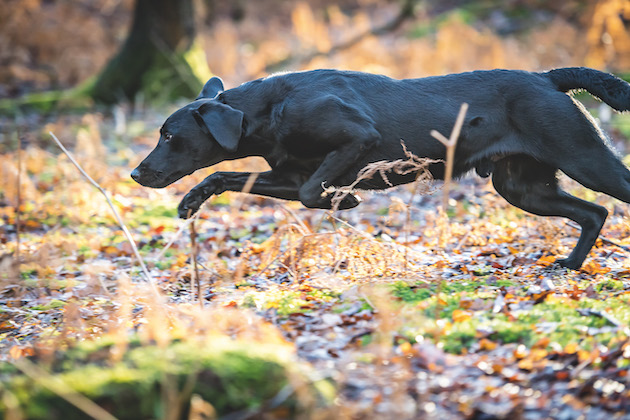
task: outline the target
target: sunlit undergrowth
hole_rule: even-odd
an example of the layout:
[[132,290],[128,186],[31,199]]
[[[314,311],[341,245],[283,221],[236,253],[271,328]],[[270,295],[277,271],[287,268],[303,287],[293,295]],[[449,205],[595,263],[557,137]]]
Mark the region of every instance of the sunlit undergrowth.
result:
[[[248,363],[256,363],[257,348],[280,353],[297,351],[297,359],[290,359],[295,371],[279,364],[282,387],[234,404],[231,395],[200,394],[209,407],[224,413],[240,408],[281,416],[298,408],[311,416],[328,414],[332,391],[351,413],[361,411],[387,378],[399,388],[393,398],[407,398],[403,382],[415,383],[424,395],[443,398],[439,391],[422,390],[427,379],[456,381],[447,366],[464,364],[470,371],[455,373],[520,383],[525,403],[537,387],[528,381],[542,372],[554,372],[548,386],[565,386],[571,380],[579,381],[564,394],[573,396],[591,378],[613,370],[616,383],[624,384],[630,358],[628,347],[630,272],[628,253],[630,227],[623,204],[564,182],[573,193],[606,206],[611,211],[601,238],[578,273],[552,267],[554,257],[566,254],[576,242],[577,230],[563,220],[531,217],[504,203],[482,179],[467,179],[453,186],[447,216],[436,213],[441,194],[417,195],[410,186],[384,193],[364,194],[365,202],[355,210],[335,213],[308,210],[296,204],[231,193],[210,199],[195,222],[200,285],[193,270],[189,225],[175,217],[178,199],[206,174],[196,174],[164,190],[144,189],[127,177],[151,143],[140,130],[141,152],[106,150],[101,138],[110,135],[108,124],[99,123],[68,139],[80,163],[109,192],[132,235],[162,297],[155,297],[146,285],[130,246],[102,196],[84,180],[64,155],[51,148],[32,147],[0,156],[6,180],[1,190],[0,225],[0,355],[14,364],[27,357],[71,385],[71,376],[95,364],[112,367],[90,375],[114,380],[115,369],[137,369],[126,358],[138,344],[167,358],[177,344],[196,346],[207,337],[216,337],[225,347],[248,348]],[[102,338],[116,342],[114,346],[73,360],[63,359],[68,372],[56,370],[54,363],[62,363],[54,349],[71,350]],[[360,397],[349,394],[348,387],[376,368],[381,379],[360,385]],[[308,371],[326,366],[327,392]],[[12,382],[16,388],[4,388],[4,409],[14,394],[19,402],[22,385]],[[196,368],[184,374],[202,378],[221,372]],[[243,392],[236,371],[222,379]],[[244,165],[264,169],[264,164],[255,160],[230,164],[237,170]],[[460,385],[461,398],[478,393],[473,385]],[[164,376],[148,381],[159,388],[165,386]],[[181,383],[175,394],[191,396]],[[74,388],[89,397],[95,390]],[[157,403],[151,410],[173,410]],[[604,390],[594,390],[599,405]],[[17,378],[15,368],[3,378]],[[18,184],[18,161],[24,170]],[[579,367],[579,376],[565,373]],[[303,383],[317,384],[307,392]],[[18,250],[16,222],[20,221]],[[55,394],[43,393],[44,402]],[[124,375],[145,375],[135,370]],[[22,204],[16,208],[17,190]],[[208,357],[218,357],[211,348]]]
[[[547,387],[564,387],[563,395],[575,395],[596,378],[615,382],[614,400],[601,388],[593,388],[592,405],[612,407],[628,395],[625,387],[630,361],[628,338],[630,318],[630,225],[624,205],[564,181],[572,193],[606,206],[611,212],[601,237],[581,270],[573,272],[552,267],[553,260],[573,248],[578,231],[563,220],[531,217],[501,201],[484,180],[472,178],[453,186],[447,216],[436,212],[441,192],[420,196],[409,186],[385,193],[364,194],[365,202],[355,210],[333,213],[303,209],[300,205],[232,193],[210,199],[195,222],[200,286],[193,268],[189,225],[175,217],[178,198],[206,174],[197,174],[163,190],[146,190],[127,178],[145,151],[106,150],[100,138],[108,135],[109,126],[96,124],[69,140],[81,164],[111,194],[162,296],[156,297],[146,285],[129,244],[100,194],[82,179],[66,157],[52,148],[32,147],[0,156],[6,180],[0,193],[0,356],[17,367],[3,367],[10,388],[2,388],[4,410],[22,401],[24,387],[45,387],[45,382],[15,374],[20,361],[28,358],[90,399],[96,390],[74,386],[73,375],[92,375],[94,380],[121,382],[115,375],[137,378],[139,389],[159,388],[188,398],[180,410],[188,410],[192,395],[185,386],[185,377],[198,378],[202,386],[208,375],[228,375],[221,380],[243,393],[240,368],[226,373],[200,367],[185,371],[176,390],[164,386],[172,373],[153,373],[150,379],[130,358],[144,348],[167,361],[180,345],[205,348],[209,336],[228,351],[246,348],[244,369],[255,377],[262,352],[288,355],[277,366],[280,386],[253,396],[245,403],[228,392],[198,393],[207,406],[224,414],[238,409],[271,413],[279,418],[294,409],[315,417],[329,413],[331,391],[350,413],[368,410],[364,405],[382,391],[386,379],[398,388],[391,398],[408,398],[405,383],[418,387],[420,394],[442,401],[442,392],[424,388],[431,381],[458,381],[461,399],[481,392],[465,377],[497,381],[494,388],[517,382],[525,405],[540,387],[530,380],[548,373]],[[175,410],[174,405],[165,406],[148,393],[142,395],[151,410]],[[114,341],[103,350],[82,352],[86,344],[102,339]],[[359,386],[360,394],[352,395],[351,389],[375,368],[379,378]],[[212,346],[198,354],[200,361],[223,356]],[[312,367],[325,370],[326,386],[309,373]],[[232,164],[238,171],[240,165],[264,168],[257,160]],[[53,349],[84,355],[70,361]],[[56,394],[42,391],[42,405]],[[18,161],[24,170],[18,184]],[[20,221],[18,250],[16,222]],[[22,204],[16,208],[17,190]]]
[[[139,97],[134,110],[119,105],[110,116],[91,111],[83,116],[20,114],[15,118],[0,117],[0,419],[85,417],[81,401],[63,402],[60,397],[83,395],[123,418],[323,418],[612,418],[630,413],[630,301],[630,225],[627,205],[562,179],[570,193],[605,206],[610,214],[599,240],[579,272],[558,269],[551,263],[572,250],[580,231],[565,220],[533,217],[505,203],[486,180],[471,176],[452,187],[446,216],[437,212],[442,192],[418,196],[409,186],[383,193],[363,194],[364,202],[355,210],[332,213],[304,209],[301,205],[228,192],[208,201],[195,224],[196,253],[192,250],[190,225],[176,218],[177,201],[210,171],[204,170],[160,191],[136,185],[128,175],[157,139],[157,129],[170,111],[145,107]],[[396,77],[413,77],[495,67],[535,70],[582,64],[623,73],[628,67],[627,4],[618,0],[575,2],[469,2],[452,11],[418,7],[416,20],[381,36],[366,35],[359,42],[328,55],[328,51],[396,15],[400,2],[369,1],[317,5],[306,3],[239,2],[249,9],[240,23],[221,16],[200,30],[211,68],[230,87],[275,70],[287,58],[298,68],[334,67],[376,72]],[[95,73],[114,49],[117,35],[104,42],[93,28],[125,20],[85,16],[106,3],[122,14],[130,2],[98,2],[88,8],[34,0],[28,7],[0,10],[13,41],[21,51],[45,51],[46,66],[38,66],[24,53],[10,55],[4,78],[41,87],[72,84]],[[112,196],[160,293],[157,297],[146,283],[130,246],[102,196],[86,182],[50,139],[49,130],[61,138],[89,174]],[[622,151],[630,135],[629,115],[609,115],[586,95],[581,96]],[[226,170],[266,170],[262,161],[250,159],[221,166]],[[64,31],[51,38],[49,21],[61,21]],[[196,254],[200,282],[192,264]]]

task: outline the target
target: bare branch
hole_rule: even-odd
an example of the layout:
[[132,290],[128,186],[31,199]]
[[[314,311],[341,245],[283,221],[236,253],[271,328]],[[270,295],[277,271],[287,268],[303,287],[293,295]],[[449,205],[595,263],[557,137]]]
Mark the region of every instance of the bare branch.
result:
[[84,177],[96,188],[102,193],[113,213],[117,222],[121,228],[132,248],[134,254],[138,262],[147,281],[157,296],[159,296],[159,292],[155,283],[138,251],[136,244],[131,234],[123,221],[106,191],[92,178],[84,170],[63,145],[53,132],[49,132],[49,133],[57,144]]
[[448,139],[443,135],[435,130],[432,130],[430,134],[439,141],[445,145],[447,149],[446,158],[446,166],[444,178],[443,195],[443,203],[442,207],[444,212],[447,210],[451,179],[452,179],[452,173],[454,162],[454,156],[457,143],[468,107],[468,103],[462,103],[454,126],[449,139]]

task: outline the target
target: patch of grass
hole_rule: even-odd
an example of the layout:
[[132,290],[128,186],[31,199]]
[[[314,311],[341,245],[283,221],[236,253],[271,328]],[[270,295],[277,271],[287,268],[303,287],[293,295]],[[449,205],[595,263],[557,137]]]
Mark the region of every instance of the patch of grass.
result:
[[401,300],[406,303],[414,303],[419,302],[425,300],[429,298],[433,295],[432,291],[428,288],[415,288],[404,282],[400,281],[392,284],[392,294],[397,298]]
[[[390,286],[392,295],[403,304],[417,305],[427,319],[434,321],[424,325],[404,326],[402,335],[411,339],[417,335],[432,337],[443,346],[445,351],[459,353],[468,348],[479,335],[478,331],[484,331],[489,339],[503,344],[516,343],[531,346],[542,338],[547,337],[552,342],[564,346],[570,343],[579,342],[585,349],[594,346],[598,343],[604,344],[623,335],[622,328],[616,329],[606,317],[598,314],[606,314],[625,326],[630,320],[630,297],[623,295],[603,301],[584,297],[580,301],[553,295],[544,302],[527,306],[520,310],[512,310],[510,318],[502,313],[494,314],[483,311],[468,310],[466,304],[462,305],[462,299],[493,301],[497,294],[487,288],[483,279],[472,281],[444,283],[441,293],[437,294],[437,286],[421,287],[403,282],[396,282]],[[607,279],[598,286],[613,291],[623,287],[623,282]],[[513,287],[517,284],[511,280],[502,280],[491,287],[494,291],[497,286]],[[446,321],[448,327],[436,327],[435,321],[441,322]],[[457,317],[453,317],[456,310],[461,310]],[[439,334],[435,334],[435,328],[443,331]]]
[[[300,375],[286,349],[280,345],[240,343],[215,337],[204,344],[191,342],[174,341],[165,348],[133,342],[121,361],[114,363],[109,359],[112,345],[108,339],[88,343],[57,354],[51,370],[55,380],[76,391],[107,409],[119,419],[159,418],[170,408],[164,396],[172,392],[190,402],[190,395],[180,395],[193,378],[189,392],[200,395],[205,401],[211,401],[218,414],[223,415],[241,410],[258,410],[287,384],[291,375]],[[85,414],[42,385],[41,378],[24,376],[7,363],[0,363],[0,376],[3,385],[0,394],[6,396],[10,391],[12,399],[28,419],[85,419]],[[320,401],[327,400],[334,391],[329,387],[313,384],[304,390]],[[280,404],[290,417],[298,415],[298,403],[293,395]],[[7,415],[6,397],[0,400],[0,417]],[[180,418],[187,418],[188,405],[184,403]]]
[[274,292],[262,292],[247,299],[249,303],[255,302],[256,306],[263,309],[275,308],[279,316],[287,316],[294,313],[305,313],[310,311],[317,305],[332,301],[338,297],[340,293],[325,289],[318,289],[307,287],[306,290],[278,290]]
[[512,287],[518,285],[515,282],[507,279],[498,279],[496,282],[496,286],[501,287]]
[[174,262],[172,258],[166,258],[166,257],[163,259],[155,262],[155,265],[158,269],[162,270],[166,270],[173,266]]
[[37,269],[35,268],[28,268],[30,269],[22,270],[20,273],[20,277],[24,280],[31,279],[37,275]]
[[468,329],[463,329],[459,330],[453,330],[442,337],[440,341],[442,342],[444,351],[451,353],[460,354],[464,349],[468,349],[472,343],[476,340],[475,331]]
[[[410,284],[400,281],[391,284],[391,292],[393,296],[406,303],[415,303],[423,301],[435,295],[438,291],[439,285],[434,284],[428,285],[423,284],[416,285]],[[476,279],[474,280],[452,281],[444,282],[440,291],[447,295],[455,295],[460,296],[461,292],[472,293],[477,291],[486,285],[484,279]],[[504,284],[511,285],[514,283],[505,280]]]
[[520,343],[529,346],[534,342],[534,332],[531,325],[526,322],[514,322],[509,320],[503,315],[499,315],[488,321],[484,326],[495,332],[490,334],[490,338],[505,344],[508,343]]
[[624,289],[624,282],[622,281],[612,279],[608,279],[604,281],[599,283],[595,286],[595,290],[599,292],[606,291],[619,291]]
[[61,301],[56,299],[53,299],[45,305],[38,305],[31,307],[31,309],[41,311],[46,311],[48,310],[62,307],[66,305],[66,302]]

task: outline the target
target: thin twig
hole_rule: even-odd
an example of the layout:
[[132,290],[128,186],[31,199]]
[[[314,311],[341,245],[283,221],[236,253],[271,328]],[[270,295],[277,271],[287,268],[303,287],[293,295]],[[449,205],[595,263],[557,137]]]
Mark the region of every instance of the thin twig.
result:
[[170,248],[183,232],[187,227],[188,229],[189,224],[193,222],[194,218],[189,218],[182,223],[171,239],[162,249],[158,255],[155,259],[156,261],[160,261],[164,256],[167,250]]
[[[192,222],[190,224],[191,257],[192,258],[193,266],[194,278],[191,284],[191,296],[194,296],[194,287],[196,283],[197,294],[199,301],[200,307],[203,308],[203,302],[201,290],[201,284],[197,262],[198,249],[197,247],[195,226],[194,222],[198,214],[192,218]],[[189,214],[188,216],[190,219],[190,212],[193,210],[189,210]]]
[[404,262],[404,275],[407,276],[408,264],[409,239],[411,227],[411,213],[413,201],[414,198],[418,193],[423,182],[427,183],[427,179],[430,179],[430,172],[425,170],[418,173],[414,182],[412,192],[409,201],[405,206],[406,214],[404,234],[405,234]]
[[594,316],[602,318],[615,327],[620,327],[624,324],[611,315],[603,311],[599,311],[591,308],[581,308],[576,310],[580,315],[585,316]]
[[[346,221],[337,217],[333,215],[332,214],[331,218],[343,224],[361,236],[369,240],[375,241],[375,242],[379,243],[374,236],[355,227]],[[337,231],[333,233],[337,234]]]
[[116,420],[118,419],[91,400],[73,389],[64,382],[60,380],[26,359],[22,358],[12,362],[13,365],[34,381],[65,400],[88,415],[92,418],[98,420]]
[[21,184],[22,162],[22,144],[21,137],[19,131],[19,127],[16,123],[16,132],[18,145],[17,156],[17,173],[16,182],[17,186],[16,193],[17,197],[16,210],[16,254],[17,268],[19,273],[20,263],[21,235],[21,203],[22,199],[21,194]]
[[308,227],[306,225],[298,216],[294,211],[285,205],[281,203],[279,205],[280,208],[294,218],[297,223],[301,226],[304,232],[307,232],[312,233],[312,230]]
[[91,178],[73,157],[56,136],[51,131],[49,133],[57,144],[84,177],[96,188],[103,194],[117,221],[130,244],[137,260],[147,281],[150,285],[154,293],[159,297],[159,292],[155,283],[138,251],[136,244],[132,236],[115,207],[108,194],[95,180]]
[[468,103],[462,103],[459,113],[449,139],[448,139],[436,130],[432,130],[430,134],[446,146],[447,150],[446,157],[446,167],[444,179],[443,194],[443,209],[445,213],[447,210],[449,193],[453,167],[454,163],[454,156],[457,143],[468,107]]
[[[454,156],[457,143],[468,107],[468,103],[462,103],[454,126],[448,139],[438,131],[433,130],[429,133],[446,147],[446,165],[444,178],[442,212],[445,218],[447,213],[449,194],[454,162]],[[436,292],[436,297],[435,318],[439,319],[440,313],[442,309],[440,302],[440,296],[445,282],[444,277],[440,279]],[[444,241],[446,227],[440,230],[440,243]],[[438,331],[438,336],[442,333]]]
[[260,174],[255,172],[250,174],[241,191],[243,194],[240,200],[237,205],[232,207],[234,209],[237,211],[240,211],[245,203],[252,188],[255,182],[259,175]]

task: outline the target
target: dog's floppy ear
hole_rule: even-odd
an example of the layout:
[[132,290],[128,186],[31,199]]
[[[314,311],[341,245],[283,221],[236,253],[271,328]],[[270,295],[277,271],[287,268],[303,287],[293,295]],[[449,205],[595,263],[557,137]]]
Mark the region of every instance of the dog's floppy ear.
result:
[[212,99],[216,97],[220,93],[224,91],[224,86],[222,80],[218,77],[212,77],[207,81],[199,95],[197,96],[196,100],[204,98],[208,99]]
[[242,112],[222,103],[210,103],[201,105],[198,109],[192,111],[197,124],[205,131],[213,136],[218,143],[228,152],[232,152],[236,151],[242,132],[243,114]]

